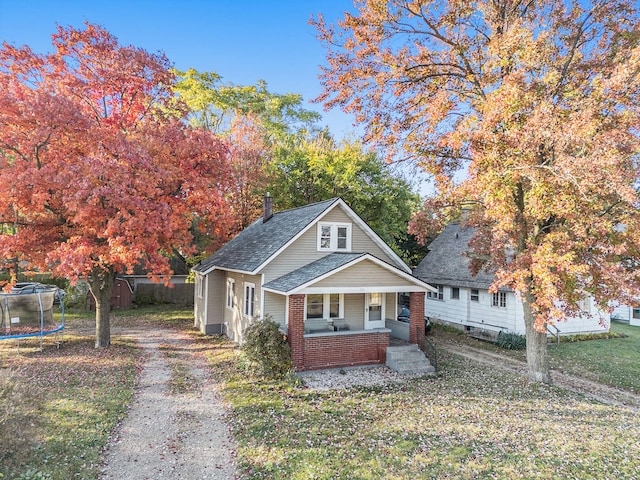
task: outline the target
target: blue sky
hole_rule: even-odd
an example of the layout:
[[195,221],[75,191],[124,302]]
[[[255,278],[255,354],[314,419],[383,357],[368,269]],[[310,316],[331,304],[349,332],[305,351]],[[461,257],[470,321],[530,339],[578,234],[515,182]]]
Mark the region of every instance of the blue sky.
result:
[[[334,22],[343,16],[344,11],[354,11],[352,0],[174,0],[65,0],[55,1],[33,0],[0,0],[0,41],[16,45],[28,44],[35,52],[43,53],[51,50],[50,36],[56,29],[56,25],[81,27],[85,21],[100,24],[117,37],[121,44],[134,45],[151,52],[163,51],[178,69],[194,68],[200,71],[214,71],[223,76],[223,81],[241,85],[255,84],[260,78],[267,82],[269,90],[276,93],[301,93],[306,102],[320,94],[319,65],[324,63],[325,51],[316,37],[315,29],[307,23],[310,17],[322,13],[328,21]],[[321,112],[324,122],[338,139],[353,132],[353,118],[338,111],[324,112],[321,105],[307,104],[307,108]]]

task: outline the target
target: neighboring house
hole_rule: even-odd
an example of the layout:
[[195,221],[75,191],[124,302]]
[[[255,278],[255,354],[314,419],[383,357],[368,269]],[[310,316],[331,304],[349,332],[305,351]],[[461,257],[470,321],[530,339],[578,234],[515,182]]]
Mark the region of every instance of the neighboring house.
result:
[[[494,275],[483,271],[474,276],[469,269],[468,244],[474,233],[475,229],[455,223],[447,226],[444,230],[429,246],[429,253],[412,273],[437,289],[435,293],[428,293],[425,302],[425,315],[452,324],[460,326],[469,331],[477,330],[496,334],[501,331],[525,334],[522,300],[512,290],[501,288],[496,294],[488,291],[494,280]],[[565,322],[559,322],[556,326],[561,335],[582,333],[605,332],[609,330],[609,315],[597,309],[591,296],[584,299],[583,309],[585,314],[577,318],[570,318]],[[551,333],[556,334],[555,330],[551,327]]]
[[620,321],[627,322],[632,326],[640,326],[640,308],[637,308],[625,305],[616,305],[611,315],[611,319]]
[[424,336],[424,295],[431,287],[411,274],[411,270],[393,251],[343,200],[337,198],[273,214],[271,197],[266,195],[264,216],[253,223],[213,255],[193,268],[195,275],[195,326],[205,333],[222,333],[238,343],[242,342],[244,329],[255,319],[269,317],[280,324],[291,346],[295,367],[299,370],[384,363],[392,325],[396,331],[400,299],[409,297],[412,309],[409,324],[403,324],[407,339],[416,344]]

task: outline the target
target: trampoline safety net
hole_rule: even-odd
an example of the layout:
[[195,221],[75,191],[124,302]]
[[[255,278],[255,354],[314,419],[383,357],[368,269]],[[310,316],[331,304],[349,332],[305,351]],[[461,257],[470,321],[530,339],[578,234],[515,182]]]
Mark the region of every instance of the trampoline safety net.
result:
[[[32,337],[45,335],[60,331],[64,328],[64,316],[62,302],[56,291],[25,294],[0,294],[1,317],[0,322],[0,339]],[[55,310],[63,310],[58,322],[54,318],[54,305],[57,299],[60,305],[56,305]]]

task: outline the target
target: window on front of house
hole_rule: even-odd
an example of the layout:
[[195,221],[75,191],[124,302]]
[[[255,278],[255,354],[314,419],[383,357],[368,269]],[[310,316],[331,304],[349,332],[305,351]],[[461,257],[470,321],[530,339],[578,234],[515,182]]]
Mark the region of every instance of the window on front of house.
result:
[[492,306],[502,307],[506,307],[506,292],[497,292],[492,294]]
[[460,291],[458,287],[452,287],[451,290],[451,299],[459,299],[460,297]]
[[351,224],[318,223],[318,251],[351,251],[351,234],[352,228]]
[[633,314],[632,314],[634,319],[640,319],[640,308],[634,308],[633,310]]
[[243,312],[246,317],[253,317],[255,313],[255,284],[247,282],[245,282],[244,287],[244,305]]
[[306,297],[307,304],[306,311],[306,319],[320,319],[343,318],[343,294],[308,294]]
[[471,289],[470,296],[470,300],[478,302],[479,300],[479,290],[477,289]]

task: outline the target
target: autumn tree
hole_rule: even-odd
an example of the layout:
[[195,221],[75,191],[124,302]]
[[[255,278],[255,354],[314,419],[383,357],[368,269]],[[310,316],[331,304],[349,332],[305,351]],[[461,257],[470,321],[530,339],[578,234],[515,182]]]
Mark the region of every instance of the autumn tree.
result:
[[231,178],[233,191],[231,206],[238,220],[238,229],[244,228],[258,216],[262,206],[262,198],[267,189],[270,179],[267,167],[271,160],[274,146],[292,137],[316,131],[320,115],[316,112],[304,109],[302,95],[291,93],[280,94],[269,91],[266,82],[260,81],[255,85],[236,85],[224,82],[221,76],[214,72],[199,72],[194,69],[176,71],[177,77],[173,87],[180,100],[189,106],[189,120],[192,125],[203,127],[228,139],[232,149],[231,161],[233,174]]
[[324,91],[319,99],[328,107],[338,106],[356,115],[369,139],[386,148],[390,158],[412,158],[436,177],[437,195],[428,201],[429,212],[415,218],[411,230],[421,235],[438,226],[463,203],[470,209],[469,224],[477,229],[473,243],[473,266],[497,273],[492,289],[511,287],[523,301],[530,380],[550,383],[546,346],[546,327],[581,312],[579,300],[592,295],[600,308],[607,310],[611,300],[636,303],[640,292],[640,229],[639,200],[640,26],[637,5],[627,0],[561,1],[484,0],[471,2],[458,0],[362,0],[355,15],[347,14],[337,26],[326,25],[321,16],[314,22],[327,49],[328,64],[321,73]]
[[185,113],[176,109],[171,88],[174,78],[166,57],[118,44],[117,39],[101,27],[87,24],[85,29],[59,28],[52,36],[53,54],[36,54],[27,45],[19,48],[4,43],[0,52],[0,171],[3,181],[0,200],[0,257],[15,259],[35,270],[49,271],[73,281],[86,277],[96,301],[96,348],[110,344],[109,310],[113,281],[118,273],[130,273],[138,265],[168,283],[171,273],[167,257],[174,249],[188,254],[193,247],[189,230],[195,218],[200,230],[207,231],[212,241],[226,241],[231,220],[225,200],[229,164],[225,145],[206,129],[185,127]]

